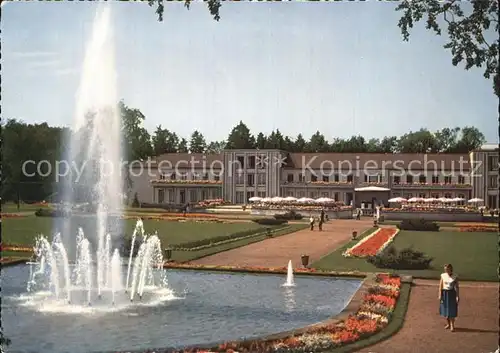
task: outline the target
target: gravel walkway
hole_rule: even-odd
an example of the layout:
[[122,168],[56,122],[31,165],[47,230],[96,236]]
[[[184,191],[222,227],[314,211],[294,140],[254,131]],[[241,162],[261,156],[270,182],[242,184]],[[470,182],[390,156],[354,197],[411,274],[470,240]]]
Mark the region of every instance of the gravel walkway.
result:
[[323,231],[318,231],[317,226],[313,232],[307,229],[275,238],[268,239],[242,247],[212,255],[192,262],[194,264],[211,265],[274,267],[286,266],[288,261],[292,260],[294,267],[299,267],[301,263],[301,255],[306,254],[310,256],[309,264],[328,254],[348,241],[351,237],[353,231],[358,231],[359,234],[372,226],[373,220],[332,220],[323,225]]
[[499,330],[499,283],[471,282],[461,282],[461,287],[459,313],[456,324],[456,331],[452,332],[444,329],[445,320],[438,315],[438,281],[422,280],[415,280],[415,285],[412,289],[407,313],[404,325],[398,333],[387,340],[362,350],[358,353],[448,353],[494,353],[498,346]]

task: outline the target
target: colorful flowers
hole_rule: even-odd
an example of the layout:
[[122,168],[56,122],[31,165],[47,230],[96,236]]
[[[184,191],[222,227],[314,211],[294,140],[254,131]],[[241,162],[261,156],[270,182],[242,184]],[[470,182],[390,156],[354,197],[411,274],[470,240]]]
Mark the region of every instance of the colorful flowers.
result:
[[399,231],[398,229],[392,228],[379,228],[370,235],[361,240],[354,246],[346,250],[343,254],[346,257],[362,257],[375,256],[386,248],[392,241]]
[[21,218],[26,217],[26,215],[13,213],[1,213],[0,216],[0,218]]
[[151,180],[151,183],[162,184],[203,184],[203,185],[207,184],[214,185],[218,185],[222,184],[222,180],[206,180],[202,179],[198,180],[181,180],[159,179],[158,179]]
[[473,225],[469,226],[461,227],[459,228],[460,232],[498,232],[500,227],[496,226],[476,225]]
[[1,251],[20,252],[31,252],[33,251],[33,247],[28,247],[20,245],[14,244],[2,244],[0,248]]

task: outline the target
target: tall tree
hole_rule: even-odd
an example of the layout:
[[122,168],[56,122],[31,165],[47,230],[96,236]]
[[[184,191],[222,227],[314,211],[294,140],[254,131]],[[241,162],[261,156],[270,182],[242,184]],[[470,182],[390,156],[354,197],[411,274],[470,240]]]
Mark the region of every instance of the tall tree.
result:
[[226,149],[251,149],[255,148],[255,137],[251,134],[249,129],[246,124],[244,124],[241,120],[231,131],[227,139],[226,144]]
[[308,152],[328,152],[329,148],[328,142],[326,140],[323,134],[322,134],[318,131],[316,131],[311,137],[308,146]]
[[213,141],[209,143],[207,147],[207,153],[212,154],[218,154],[222,152],[226,145],[226,142],[224,141]]
[[500,77],[498,56],[499,52],[498,37],[499,29],[498,0],[472,0],[466,3],[456,0],[447,1],[433,0],[402,0],[395,10],[403,12],[399,25],[404,40],[409,41],[410,31],[414,23],[426,19],[426,28],[438,35],[442,34],[442,23],[447,28],[448,42],[443,46],[452,53],[452,65],[457,66],[460,62],[465,62],[465,69],[468,70],[473,67],[483,68],[483,76],[488,79],[494,77],[493,86],[495,94],[500,97]]
[[181,138],[178,143],[176,149],[178,153],[188,153],[189,151],[188,142],[185,138]]
[[453,152],[467,153],[473,150],[480,148],[486,141],[485,137],[477,128],[473,127],[465,127],[461,129],[461,136],[457,143],[456,151]]
[[207,146],[206,141],[203,135],[197,130],[196,130],[192,133],[189,145],[189,151],[192,153],[204,153],[206,149]]
[[176,133],[172,132],[167,129],[162,128],[160,124],[156,129],[152,139],[154,148],[155,155],[159,155],[165,153],[173,153],[177,152],[179,143],[179,139]]
[[124,102],[120,100],[119,105],[119,109],[121,113],[122,121],[123,136],[125,144],[125,152],[128,161],[145,159],[153,154],[153,150],[151,142],[151,137],[147,129],[142,126],[145,119],[144,114],[139,109],[126,106]]
[[302,153],[307,151],[308,149],[308,144],[304,138],[302,134],[298,134],[294,142],[293,148],[293,152],[297,152]]
[[257,135],[256,140],[256,148],[263,149],[265,149],[266,148],[267,140],[266,136],[261,132]]

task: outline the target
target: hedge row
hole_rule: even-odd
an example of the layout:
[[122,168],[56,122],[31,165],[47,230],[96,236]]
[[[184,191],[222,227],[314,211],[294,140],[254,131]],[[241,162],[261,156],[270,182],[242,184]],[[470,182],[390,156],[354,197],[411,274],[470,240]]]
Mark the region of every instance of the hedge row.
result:
[[[252,229],[238,232],[228,235],[221,236],[203,239],[198,240],[169,246],[173,249],[184,249],[195,248],[230,240],[246,237],[251,235],[255,235],[259,233],[262,233],[267,230],[260,228],[256,229]],[[270,231],[274,231],[282,226],[275,227],[269,228]]]

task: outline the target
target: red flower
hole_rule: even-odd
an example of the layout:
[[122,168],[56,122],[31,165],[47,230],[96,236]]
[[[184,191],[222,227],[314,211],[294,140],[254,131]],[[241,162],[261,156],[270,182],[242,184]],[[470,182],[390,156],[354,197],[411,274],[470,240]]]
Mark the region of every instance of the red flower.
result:
[[353,255],[358,257],[369,256],[375,256],[380,249],[387,241],[393,237],[397,230],[392,228],[382,228],[377,231],[378,232],[366,241],[351,249],[350,252]]
[[359,319],[351,315],[345,323],[345,328],[350,331],[355,332],[361,335],[366,334],[373,333],[377,331],[379,327],[377,321],[373,319]]
[[394,307],[396,303],[396,300],[397,299],[382,295],[369,294],[364,295],[364,301],[369,302],[382,304],[390,308]]

